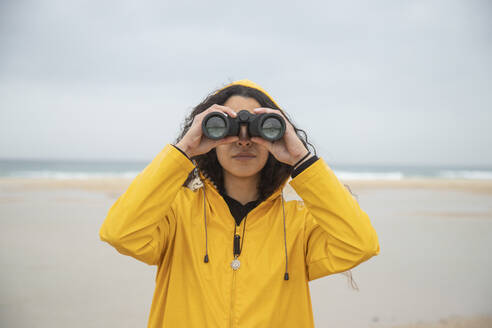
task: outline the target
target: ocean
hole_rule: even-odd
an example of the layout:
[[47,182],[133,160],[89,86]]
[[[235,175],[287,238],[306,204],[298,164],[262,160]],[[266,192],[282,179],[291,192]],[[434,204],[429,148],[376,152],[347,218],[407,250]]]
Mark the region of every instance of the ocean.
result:
[[[133,178],[144,169],[148,162],[138,161],[79,161],[57,160],[5,160],[0,160],[0,177],[23,178],[72,179],[111,178]],[[492,180],[492,167],[461,167],[411,166],[395,165],[391,166],[383,165],[352,165],[330,164],[338,178],[345,180],[400,180],[414,178],[424,178],[437,179],[441,178],[454,179],[487,180]]]

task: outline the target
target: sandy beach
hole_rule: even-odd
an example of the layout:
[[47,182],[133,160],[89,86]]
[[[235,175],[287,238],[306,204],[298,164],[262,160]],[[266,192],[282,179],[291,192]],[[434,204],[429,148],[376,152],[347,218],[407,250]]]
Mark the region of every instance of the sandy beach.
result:
[[[490,252],[492,239],[492,181],[419,179],[398,181],[344,181],[356,195],[361,206],[369,215],[378,234],[381,247],[381,254],[351,271],[360,290],[350,289],[345,276],[339,274],[316,280],[310,283],[316,327],[397,327],[401,328],[460,327],[492,327],[492,256]],[[1,291],[0,322],[2,327],[145,327],[153,293],[155,268],[121,255],[108,245],[99,240],[98,231],[110,207],[130,183],[129,179],[56,180],[48,179],[17,179],[1,178],[0,183],[0,235]],[[287,191],[287,198],[294,196]]]

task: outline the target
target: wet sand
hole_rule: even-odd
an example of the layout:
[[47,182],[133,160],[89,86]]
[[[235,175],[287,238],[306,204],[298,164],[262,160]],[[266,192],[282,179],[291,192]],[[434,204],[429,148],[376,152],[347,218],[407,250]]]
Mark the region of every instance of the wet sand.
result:
[[[492,327],[492,254],[492,181],[442,180],[410,180],[406,181],[344,181],[356,195],[362,208],[369,214],[380,239],[381,254],[351,271],[360,290],[351,290],[344,275],[334,275],[310,282],[316,327],[427,327]],[[20,179],[0,179],[0,234],[1,292],[0,323],[2,327],[145,327],[153,291],[155,268],[121,255],[99,239],[98,230],[110,207],[132,180],[125,179],[74,180]]]

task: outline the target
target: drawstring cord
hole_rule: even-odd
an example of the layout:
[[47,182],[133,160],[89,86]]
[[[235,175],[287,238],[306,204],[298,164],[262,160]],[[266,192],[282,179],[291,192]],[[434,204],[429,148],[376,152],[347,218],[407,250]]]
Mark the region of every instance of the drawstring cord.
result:
[[208,251],[208,242],[207,225],[206,206],[206,196],[205,187],[203,187],[204,199],[204,222],[205,226],[206,244],[206,253],[204,258],[204,262],[207,263],[209,262]]
[[287,251],[286,236],[286,232],[285,213],[284,203],[283,190],[281,193],[281,198],[283,214],[283,218],[284,236],[285,256],[286,264],[285,271],[284,280],[289,280],[288,265],[288,256]]

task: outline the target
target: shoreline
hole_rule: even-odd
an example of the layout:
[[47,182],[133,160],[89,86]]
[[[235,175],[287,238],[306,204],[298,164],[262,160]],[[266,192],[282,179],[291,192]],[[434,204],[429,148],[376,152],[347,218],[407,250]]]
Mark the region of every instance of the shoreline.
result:
[[[430,178],[411,178],[413,179],[391,180],[376,179],[372,180],[347,180],[339,179],[342,183],[349,186],[352,190],[383,189],[426,189],[453,190],[480,193],[492,194],[492,180],[474,180],[460,179]],[[126,190],[134,178],[101,178],[79,179],[28,178],[6,177],[0,177],[0,187],[27,190],[66,189],[80,189],[90,191],[115,192],[115,191]]]

